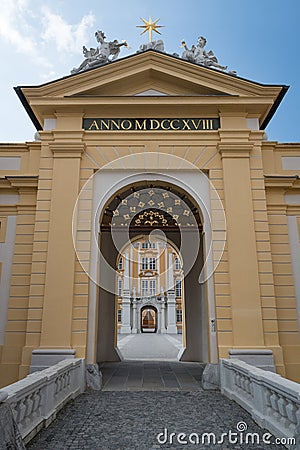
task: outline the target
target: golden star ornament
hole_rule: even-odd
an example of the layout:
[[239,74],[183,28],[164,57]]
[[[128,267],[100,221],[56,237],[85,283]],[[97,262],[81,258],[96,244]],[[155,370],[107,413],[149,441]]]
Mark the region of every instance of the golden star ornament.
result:
[[141,34],[141,35],[148,31],[149,33],[149,41],[152,42],[152,33],[153,31],[159,34],[161,34],[158,30],[158,28],[162,28],[163,26],[157,24],[160,19],[159,18],[154,21],[153,23],[151,15],[148,21],[142,18],[141,19],[144,23],[144,25],[136,26],[139,28],[144,28],[144,30]]

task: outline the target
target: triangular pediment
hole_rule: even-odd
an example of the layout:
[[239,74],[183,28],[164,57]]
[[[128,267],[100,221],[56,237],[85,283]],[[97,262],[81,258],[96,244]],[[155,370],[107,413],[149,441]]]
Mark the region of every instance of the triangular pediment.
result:
[[147,91],[157,91],[166,95],[219,95],[258,96],[263,93],[266,86],[213,69],[192,63],[164,54],[153,51],[146,51],[108,64],[35,87],[22,88],[25,95],[59,97],[80,96],[137,95]]
[[250,103],[266,101],[265,109],[260,116],[266,117],[282,90],[282,86],[263,85],[216,70],[192,63],[170,55],[150,50],[121,59],[97,68],[92,69],[38,86],[16,88],[18,95],[26,108],[26,103],[41,124],[45,106],[41,109],[39,105],[49,104],[48,114],[53,106],[66,104],[71,105],[82,104],[93,101],[95,105],[99,99],[112,98],[128,97],[140,99],[158,97],[162,98],[179,97],[184,98],[195,97],[200,99],[194,101],[212,101],[219,104],[223,102],[233,102],[237,99],[249,99]]
[[168,64],[158,65],[156,61],[151,61],[151,65],[149,64],[135,68],[134,72],[125,71],[124,74],[120,71],[117,79],[108,77],[97,85],[72,95],[81,96],[87,95],[90,96],[128,96],[143,95],[147,96],[164,95],[232,95],[228,92],[225,92],[216,85],[208,84],[205,79],[201,80],[199,76],[194,78],[189,77],[187,71],[176,73],[173,68],[168,67]]

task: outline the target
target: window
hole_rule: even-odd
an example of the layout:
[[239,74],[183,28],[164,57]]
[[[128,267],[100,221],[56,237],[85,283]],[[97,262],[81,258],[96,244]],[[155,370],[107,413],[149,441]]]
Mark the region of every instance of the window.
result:
[[119,297],[122,296],[122,278],[119,278],[118,281],[118,295]]
[[147,270],[148,268],[148,258],[144,257],[142,259],[142,270]]
[[181,266],[179,258],[175,258],[175,270],[180,270],[181,268]]
[[149,242],[149,248],[154,249],[156,248],[156,246],[155,242]]
[[142,295],[145,296],[148,294],[148,280],[142,280]]
[[154,257],[150,257],[149,260],[149,266],[150,270],[155,270],[156,268],[156,259]]
[[148,242],[144,241],[146,242],[142,242],[142,249],[147,249],[148,247]]
[[181,280],[177,280],[176,282],[175,289],[176,297],[181,297],[182,293]]
[[117,319],[118,323],[121,323],[122,321],[122,310],[120,309],[118,309],[117,314]]
[[150,280],[150,295],[155,295],[156,291],[156,280]]
[[182,311],[181,309],[177,309],[176,312],[176,320],[177,322],[182,323]]
[[119,259],[118,265],[118,269],[121,270],[123,269],[123,259],[121,256]]

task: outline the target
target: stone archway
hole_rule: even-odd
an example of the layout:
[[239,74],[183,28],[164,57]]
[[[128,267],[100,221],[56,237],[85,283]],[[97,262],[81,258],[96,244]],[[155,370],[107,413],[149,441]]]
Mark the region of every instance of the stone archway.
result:
[[[141,182],[125,186],[114,194],[106,203],[102,214],[100,230],[100,249],[101,257],[113,267],[117,259],[118,249],[122,247],[128,238],[128,232],[131,239],[142,230],[149,233],[153,230],[153,223],[157,229],[163,229],[165,236],[179,248],[183,239],[185,243],[182,254],[184,264],[188,262],[195,251],[196,236],[200,240],[193,263],[186,276],[185,285],[185,326],[183,331],[184,335],[184,350],[180,356],[180,360],[208,362],[208,338],[206,293],[203,285],[199,284],[199,276],[204,262],[202,232],[201,211],[199,207],[186,191],[172,184],[155,180]],[[102,287],[108,284],[108,277],[101,269],[100,262],[100,281],[98,315],[98,329],[97,362],[120,360],[117,348],[114,293]],[[134,207],[130,205],[129,199],[138,197],[139,193],[146,189],[153,197],[157,190],[165,198],[172,197],[175,205],[175,196],[179,197],[177,207],[184,198],[184,207],[180,216],[174,213],[170,215],[162,208],[155,217],[154,205],[148,202],[151,209],[147,208],[148,217],[145,221],[145,214],[140,215],[136,220],[136,211],[132,209],[132,215],[117,208],[125,206]],[[140,221],[134,226],[130,227],[131,220]],[[162,206],[162,201],[156,201],[155,204]],[[168,214],[174,222],[168,221]],[[128,302],[130,302],[130,295],[128,291]],[[111,286],[116,285],[111,279]],[[129,290],[125,285],[124,292]],[[125,220],[129,225],[126,229]],[[112,237],[113,230],[117,231]],[[190,223],[192,217],[194,224]],[[173,303],[175,309],[175,301]]]

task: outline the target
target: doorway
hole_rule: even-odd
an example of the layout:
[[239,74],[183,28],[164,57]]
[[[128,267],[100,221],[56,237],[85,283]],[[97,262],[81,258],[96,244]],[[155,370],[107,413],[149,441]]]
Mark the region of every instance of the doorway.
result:
[[[188,186],[177,180],[176,185],[168,181],[169,176],[162,175],[144,174],[142,179],[138,174],[132,174],[133,179],[139,181],[128,184],[128,180],[102,203],[99,218],[99,263],[100,269],[97,312],[98,322],[96,353],[97,361],[118,361],[121,356],[117,345],[118,331],[118,319],[116,299],[116,269],[107,272],[106,267],[115,268],[118,256],[128,240],[132,242],[141,234],[150,238],[154,229],[163,231],[167,242],[171,242],[180,252],[184,269],[188,267],[182,284],[183,300],[182,309],[177,310],[176,297],[174,299],[174,288],[164,285],[164,296],[161,289],[155,294],[160,301],[163,296],[163,303],[170,307],[165,315],[167,335],[175,336],[176,322],[182,322],[183,351],[179,356],[182,361],[208,361],[208,353],[207,302],[206,297],[207,291],[211,302],[213,290],[211,282],[199,284],[199,277],[210,247],[203,246],[203,225],[202,211],[207,224],[210,224],[201,205],[201,201],[195,202],[193,198],[184,188]],[[120,320],[126,319],[124,326],[123,336],[130,333],[134,334],[132,317],[136,317],[138,327],[140,323],[140,314],[131,316],[130,304],[134,306],[135,291],[130,292],[129,283],[130,277],[125,277],[122,306],[119,315]],[[204,192],[206,205],[209,198],[206,177],[202,174],[201,182],[196,185],[198,191]],[[163,315],[158,313],[157,322],[157,333],[153,333],[152,337],[158,335]],[[96,191],[103,187],[103,175],[100,183],[96,183]],[[131,258],[125,259],[128,268]],[[179,292],[181,286],[178,282],[177,287]],[[146,300],[143,306],[150,304]],[[150,274],[145,273],[145,280]],[[128,340],[133,339],[128,335]],[[160,177],[165,181],[159,181]],[[152,278],[156,275],[151,273]],[[170,319],[174,316],[176,320]],[[215,339],[212,334],[211,339]]]
[[141,332],[144,333],[156,333],[157,331],[157,310],[155,307],[147,305],[148,306],[144,306],[141,310],[140,316],[140,320]]

